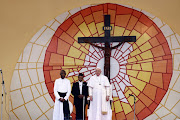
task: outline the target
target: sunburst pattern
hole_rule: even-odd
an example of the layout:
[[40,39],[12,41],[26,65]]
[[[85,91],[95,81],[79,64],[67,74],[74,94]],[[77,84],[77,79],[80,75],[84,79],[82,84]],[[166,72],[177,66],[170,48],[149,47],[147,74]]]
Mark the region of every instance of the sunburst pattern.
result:
[[[92,36],[104,36],[104,31],[102,30],[104,23],[103,14],[111,14],[111,26],[113,26],[111,33],[112,36],[137,36],[137,43],[126,43],[112,51],[111,60],[111,64],[115,67],[111,66],[111,81],[113,89],[113,97],[114,101],[113,104],[115,107],[113,114],[118,119],[119,114],[125,118],[129,118],[133,117],[133,98],[128,95],[133,94],[137,96],[137,100],[136,102],[138,110],[136,110],[136,117],[139,119],[143,119],[152,113],[158,105],[165,94],[170,83],[172,72],[172,60],[171,53],[166,40],[160,30],[147,16],[140,12],[123,6],[112,4],[105,4],[101,5],[90,7],[80,11],[69,17],[64,23],[60,25],[55,33],[47,50],[47,55],[44,64],[45,78],[47,75],[52,78],[46,78],[48,82],[46,82],[48,90],[52,89],[52,84],[55,79],[59,77],[59,72],[62,68],[66,70],[68,79],[70,79],[71,83],[77,81],[77,74],[80,72],[84,73],[86,82],[94,74],[96,66],[101,66],[103,68],[104,55],[103,51],[87,44],[77,44],[77,38],[83,36],[87,37]],[[53,92],[50,92],[51,97],[54,99]],[[103,43],[98,45],[103,46]],[[115,69],[118,72],[114,72]]]

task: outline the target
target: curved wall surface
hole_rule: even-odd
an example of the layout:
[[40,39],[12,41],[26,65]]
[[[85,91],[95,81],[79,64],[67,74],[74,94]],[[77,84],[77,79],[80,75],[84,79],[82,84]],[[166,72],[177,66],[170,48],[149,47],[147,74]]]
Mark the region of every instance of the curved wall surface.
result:
[[[112,86],[113,98],[112,111],[113,109],[113,120],[129,119],[133,119],[133,110],[134,104],[133,98],[128,95],[133,94],[137,97],[136,102],[136,118],[140,120],[145,119],[149,120],[156,119],[172,119],[179,118],[180,96],[179,94],[180,90],[179,82],[180,82],[179,74],[180,44],[180,37],[165,23],[155,16],[143,10],[134,7],[115,4],[108,3],[104,4],[83,6],[64,13],[55,18],[38,31],[29,42],[20,56],[15,68],[11,84],[10,99],[10,114],[13,119],[52,119],[53,108],[54,102],[53,87],[55,79],[60,78],[59,73],[61,69],[66,69],[67,77],[72,83],[78,81],[77,76],[79,72],[84,73],[85,77],[84,80],[88,81],[91,76],[95,74],[95,69],[97,66],[103,69],[104,61],[104,51],[85,43],[79,44],[77,41],[78,37],[100,37],[104,36],[104,32],[102,28],[104,25],[104,21],[103,14],[111,14],[111,25],[112,27],[111,36],[136,36],[138,42],[132,43],[125,43],[117,48],[112,50],[111,55],[111,74],[110,81]],[[104,43],[99,43],[95,45],[104,47]],[[72,117],[75,118],[75,110],[73,108]],[[73,104],[73,96],[71,95],[69,99]],[[117,45],[117,43],[111,43],[111,47]]]

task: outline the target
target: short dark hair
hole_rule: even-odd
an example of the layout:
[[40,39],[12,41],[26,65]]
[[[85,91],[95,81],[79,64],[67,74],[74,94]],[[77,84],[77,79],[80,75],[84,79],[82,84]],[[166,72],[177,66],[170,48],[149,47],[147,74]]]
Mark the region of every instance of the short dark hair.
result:
[[60,73],[60,75],[62,71],[63,72],[66,74],[66,71],[65,70],[61,70]]
[[83,73],[79,73],[78,77],[79,76],[83,76],[84,78],[84,74]]

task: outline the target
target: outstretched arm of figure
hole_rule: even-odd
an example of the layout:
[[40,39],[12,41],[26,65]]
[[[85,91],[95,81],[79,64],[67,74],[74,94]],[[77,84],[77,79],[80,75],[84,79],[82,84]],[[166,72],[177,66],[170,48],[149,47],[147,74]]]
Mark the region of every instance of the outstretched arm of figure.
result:
[[124,43],[125,42],[120,42],[119,44],[112,47],[109,49],[114,49],[118,47]]
[[103,50],[106,48],[104,47],[103,47],[96,45],[92,43],[87,40],[83,40],[87,43],[88,43],[93,46]]

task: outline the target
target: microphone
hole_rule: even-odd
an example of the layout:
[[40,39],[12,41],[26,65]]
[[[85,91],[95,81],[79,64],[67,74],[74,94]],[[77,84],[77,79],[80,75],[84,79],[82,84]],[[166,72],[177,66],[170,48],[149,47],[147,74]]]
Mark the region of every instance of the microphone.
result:
[[135,95],[129,94],[129,96],[133,96]]

